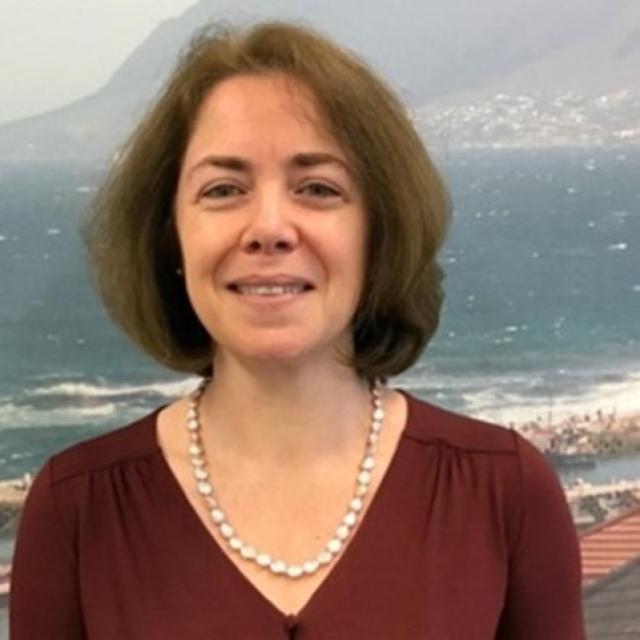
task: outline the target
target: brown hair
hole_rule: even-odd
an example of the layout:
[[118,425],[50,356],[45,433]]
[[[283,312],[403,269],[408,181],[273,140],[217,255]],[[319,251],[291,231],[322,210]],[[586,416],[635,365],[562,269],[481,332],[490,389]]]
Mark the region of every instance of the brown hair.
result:
[[139,346],[163,364],[179,371],[211,373],[212,340],[194,313],[181,278],[175,276],[181,257],[171,212],[182,160],[201,101],[215,84],[236,74],[283,72],[309,86],[315,96],[330,134],[342,145],[355,172],[364,199],[368,232],[365,278],[360,303],[353,319],[354,354],[350,364],[367,380],[400,374],[414,364],[436,331],[444,295],[442,287],[443,272],[436,258],[450,223],[450,198],[403,106],[390,88],[355,55],[340,48],[311,28],[280,22],[267,22],[244,29],[212,24],[200,31],[188,47],[154,105],[126,143],[95,198],[84,232],[96,285],[111,316]]

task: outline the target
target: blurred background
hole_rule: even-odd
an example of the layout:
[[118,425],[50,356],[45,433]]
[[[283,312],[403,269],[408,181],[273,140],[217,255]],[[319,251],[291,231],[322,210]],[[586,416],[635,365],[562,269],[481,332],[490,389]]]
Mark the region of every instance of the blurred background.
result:
[[398,92],[451,189],[455,209],[452,230],[440,258],[446,271],[446,300],[439,332],[418,363],[408,372],[390,381],[427,401],[519,430],[550,457],[564,485],[581,541],[589,638],[640,638],[640,601],[632,585],[640,580],[640,84],[640,5],[632,0],[566,0],[561,5],[547,0],[423,3],[369,0],[365,13],[354,0],[245,1],[241,10],[235,2],[175,0],[37,3],[33,0],[3,0],[0,46],[4,83],[0,112],[0,610],[0,638],[5,638],[11,554],[21,506],[31,479],[51,453],[128,422],[190,390],[195,381],[162,369],[141,354],[110,324],[89,284],[78,226],[91,197],[124,137],[144,112],[196,28],[215,19],[244,24],[262,18],[285,18],[314,26],[365,58]]

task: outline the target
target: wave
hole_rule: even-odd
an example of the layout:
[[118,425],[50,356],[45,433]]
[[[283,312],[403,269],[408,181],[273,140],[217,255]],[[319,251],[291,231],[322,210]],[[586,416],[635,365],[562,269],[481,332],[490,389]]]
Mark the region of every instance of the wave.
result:
[[[400,376],[389,382],[391,386],[399,386],[428,401],[480,419],[505,425],[510,423],[521,424],[539,417],[546,421],[558,422],[572,415],[592,414],[599,409],[606,413],[614,412],[618,415],[640,414],[640,371],[626,373],[602,374],[579,392],[573,391],[570,384],[564,391],[556,381],[539,375],[501,376],[497,375],[469,374],[464,376],[442,375],[426,372],[416,375]],[[562,375],[565,370],[558,370],[555,374]]]
[[[399,387],[429,402],[455,411],[500,424],[522,423],[541,416],[546,421],[550,414],[554,422],[569,416],[592,413],[599,409],[620,414],[640,412],[640,371],[609,370],[582,376],[560,368],[546,373],[538,371],[513,373],[491,372],[480,368],[472,371],[438,373],[430,363],[418,362],[409,373],[388,379],[389,387]],[[0,406],[0,428],[60,425],[73,426],[89,424],[106,427],[125,423],[138,417],[162,404],[190,393],[197,385],[197,377],[175,381],[158,381],[145,384],[118,384],[55,380],[54,384],[36,386],[21,393],[20,397],[6,396]]]
[[186,395],[194,389],[198,382],[197,377],[176,381],[158,381],[145,384],[121,384],[90,382],[51,377],[52,384],[42,384],[43,379],[39,378],[33,388],[22,390],[17,394],[5,397],[0,407],[0,429],[51,426],[81,426],[90,422],[93,426],[111,426],[115,423],[123,424],[138,417],[157,406]]
[[89,420],[95,424],[101,424],[115,415],[121,415],[123,408],[126,416],[126,409],[115,403],[106,403],[89,406],[64,406],[41,409],[32,406],[13,403],[8,403],[0,406],[0,429],[39,427],[58,426],[71,426],[86,425]]
[[185,395],[195,388],[198,379],[193,379],[170,382],[160,382],[136,385],[125,385],[96,384],[84,382],[63,382],[47,386],[39,386],[26,392],[26,396],[51,398],[55,397],[74,398],[121,398],[145,396],[157,396],[167,398],[176,398]]

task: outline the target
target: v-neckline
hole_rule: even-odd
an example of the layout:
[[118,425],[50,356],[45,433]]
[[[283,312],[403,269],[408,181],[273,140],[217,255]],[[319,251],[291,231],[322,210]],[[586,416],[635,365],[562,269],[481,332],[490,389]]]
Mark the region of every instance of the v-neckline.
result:
[[318,602],[345,570],[345,566],[356,552],[362,538],[367,536],[367,531],[375,525],[375,517],[386,492],[396,473],[400,458],[400,450],[411,423],[412,411],[412,401],[410,395],[402,389],[396,388],[406,400],[406,411],[405,420],[386,469],[357,528],[327,574],[296,613],[286,613],[267,597],[234,563],[205,525],[189,500],[168,462],[159,443],[157,425],[160,408],[151,416],[151,435],[155,449],[157,450],[168,489],[172,494],[172,498],[177,507],[183,511],[185,520],[197,535],[206,537],[206,546],[212,550],[213,558],[220,560],[238,583],[273,614],[280,619],[291,621],[299,620],[306,615],[311,608],[317,607]]

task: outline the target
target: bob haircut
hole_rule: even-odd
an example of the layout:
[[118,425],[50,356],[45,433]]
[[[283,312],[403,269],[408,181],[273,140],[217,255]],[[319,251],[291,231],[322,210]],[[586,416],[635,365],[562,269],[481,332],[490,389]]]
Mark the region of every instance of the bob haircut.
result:
[[361,298],[351,324],[354,348],[346,363],[369,381],[399,374],[414,364],[437,330],[444,295],[442,285],[444,273],[436,259],[449,227],[451,206],[448,194],[403,106],[388,85],[353,54],[341,48],[311,28],[273,20],[243,28],[220,24],[209,25],[197,32],[158,98],[125,144],[93,201],[84,231],[94,282],[110,315],[141,348],[165,366],[180,371],[211,376],[215,342],[198,320],[188,298],[183,279],[176,272],[182,263],[173,214],[174,199],[183,157],[201,104],[206,94],[218,83],[237,74],[285,73],[305,85],[313,92],[328,132],[341,144],[354,171],[363,198],[367,219],[366,263]]

